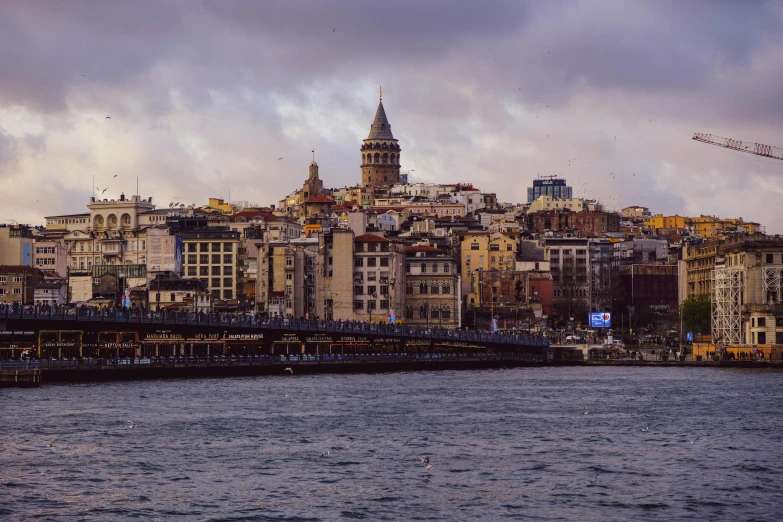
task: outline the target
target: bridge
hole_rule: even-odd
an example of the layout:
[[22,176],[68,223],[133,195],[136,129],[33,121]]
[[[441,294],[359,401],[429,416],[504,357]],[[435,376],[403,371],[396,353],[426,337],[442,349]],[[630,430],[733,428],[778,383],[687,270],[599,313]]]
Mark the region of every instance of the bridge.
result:
[[1,358],[18,358],[23,350],[30,349],[38,359],[51,359],[175,357],[331,355],[394,354],[514,354],[537,360],[548,360],[549,341],[545,338],[519,333],[497,333],[378,323],[285,318],[259,320],[248,315],[177,312],[142,312],[138,310],[78,308],[56,312],[25,308],[0,307],[0,353]]

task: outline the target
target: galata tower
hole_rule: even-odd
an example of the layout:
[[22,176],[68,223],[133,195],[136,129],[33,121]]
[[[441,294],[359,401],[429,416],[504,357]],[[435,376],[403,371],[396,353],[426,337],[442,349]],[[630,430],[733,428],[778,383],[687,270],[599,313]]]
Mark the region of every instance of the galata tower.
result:
[[367,139],[364,140],[361,149],[362,162],[361,166],[362,172],[362,186],[378,188],[389,188],[400,180],[400,153],[401,149],[398,144],[398,140],[394,139],[382,102],[382,90],[381,92],[379,104]]

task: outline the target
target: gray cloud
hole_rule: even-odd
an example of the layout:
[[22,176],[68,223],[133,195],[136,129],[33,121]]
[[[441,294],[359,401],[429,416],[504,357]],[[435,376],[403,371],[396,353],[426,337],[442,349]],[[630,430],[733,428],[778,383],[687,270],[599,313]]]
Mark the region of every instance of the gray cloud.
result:
[[[690,142],[694,130],[783,146],[779,122],[783,114],[783,11],[779,2],[638,1],[473,2],[409,1],[372,5],[360,1],[198,2],[5,2],[0,23],[0,161],[6,179],[15,179],[21,191],[36,191],[17,180],[34,176],[44,182],[57,179],[67,193],[88,195],[86,178],[125,179],[111,190],[134,190],[136,175],[159,202],[174,195],[201,203],[210,195],[248,199],[270,204],[302,184],[313,147],[327,183],[337,187],[359,181],[358,144],[366,134],[375,109],[377,85],[384,85],[385,103],[395,136],[401,140],[404,166],[429,181],[470,181],[509,200],[525,198],[525,188],[536,174],[562,174],[586,195],[603,198],[610,207],[643,204],[665,213],[714,213],[767,221],[771,228],[783,231],[783,220],[774,211],[780,165]],[[41,210],[3,195],[0,202],[34,222],[47,212],[82,211],[79,197],[53,198]],[[754,196],[769,204],[745,206]],[[15,158],[13,170],[1,157]],[[757,197],[753,187],[766,187]]]

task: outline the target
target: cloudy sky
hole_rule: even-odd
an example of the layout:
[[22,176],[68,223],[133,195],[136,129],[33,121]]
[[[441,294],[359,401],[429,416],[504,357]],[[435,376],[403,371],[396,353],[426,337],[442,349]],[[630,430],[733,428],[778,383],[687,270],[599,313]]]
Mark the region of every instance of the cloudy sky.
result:
[[382,84],[386,112],[402,148],[403,172],[410,171],[412,181],[472,183],[506,201],[524,201],[530,181],[540,174],[565,176],[578,196],[597,198],[613,209],[641,204],[663,214],[738,216],[765,224],[769,233],[783,233],[783,162],[692,142],[694,131],[783,147],[783,4],[779,1],[467,1],[411,0],[377,3],[362,1],[136,1],[132,2],[4,0],[0,8],[0,222],[43,223],[43,215],[83,212],[95,185],[109,197],[135,193],[137,176],[141,194],[165,206],[172,201],[202,204],[211,196],[271,205],[303,184],[313,148],[326,186],[339,187],[360,182],[360,143],[369,131]]

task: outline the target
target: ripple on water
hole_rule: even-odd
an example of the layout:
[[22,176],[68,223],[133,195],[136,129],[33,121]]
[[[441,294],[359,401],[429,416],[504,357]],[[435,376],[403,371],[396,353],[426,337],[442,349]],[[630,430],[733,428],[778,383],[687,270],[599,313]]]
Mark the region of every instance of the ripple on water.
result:
[[[294,379],[256,378],[111,383],[86,386],[46,386],[36,390],[4,390],[0,495],[0,516],[11,519],[158,520],[468,520],[630,520],[783,519],[783,507],[778,501],[783,417],[767,406],[783,400],[783,373],[681,368],[529,368],[496,371],[304,376]],[[418,458],[430,455],[433,469],[426,471]],[[126,419],[133,419],[139,428],[127,430]],[[290,392],[296,401],[280,399]],[[650,433],[638,432],[649,424]]]

